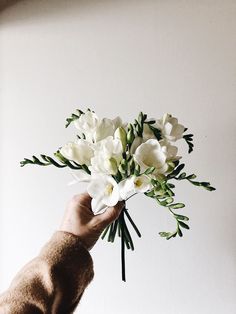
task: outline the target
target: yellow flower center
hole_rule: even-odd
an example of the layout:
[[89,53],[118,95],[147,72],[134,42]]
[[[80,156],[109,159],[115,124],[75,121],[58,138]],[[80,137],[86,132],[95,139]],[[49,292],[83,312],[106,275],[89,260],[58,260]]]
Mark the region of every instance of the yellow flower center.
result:
[[105,188],[105,195],[111,195],[113,191],[113,185],[111,184],[107,184]]
[[135,182],[135,186],[138,187],[140,187],[142,184],[142,180],[138,178]]

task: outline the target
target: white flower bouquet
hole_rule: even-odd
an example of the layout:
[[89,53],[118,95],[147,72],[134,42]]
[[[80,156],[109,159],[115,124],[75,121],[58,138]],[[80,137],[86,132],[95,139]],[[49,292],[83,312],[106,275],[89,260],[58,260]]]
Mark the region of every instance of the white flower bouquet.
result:
[[[185,165],[180,162],[181,156],[177,155],[178,151],[177,141],[182,139],[186,141],[189,154],[193,149],[193,134],[186,134],[187,128],[178,123],[178,119],[166,113],[161,119],[148,119],[147,115],[141,112],[134,123],[123,123],[120,116],[112,120],[107,118],[99,119],[95,112],[88,109],[84,112],[77,109],[76,113],[72,114],[67,120],[66,128],[73,123],[76,129],[76,139],[66,144],[54,153],[54,158],[46,155],[34,156],[30,159],[25,158],[21,163],[21,167],[27,164],[46,166],[51,165],[61,168],[70,167],[75,182],[88,182],[87,190],[92,199],[91,207],[95,215],[105,211],[107,207],[116,205],[119,200],[127,200],[138,193],[142,193],[146,196],[154,199],[160,205],[166,207],[176,221],[176,230],[169,232],[159,232],[160,236],[169,239],[183,235],[183,229],[190,229],[186,222],[190,219],[174,210],[185,207],[184,203],[174,202],[174,181],[186,180],[195,186],[199,186],[209,191],[216,190],[207,182],[197,182],[195,173],[188,175],[182,171]],[[114,242],[117,234],[121,241],[122,280],[126,281],[125,270],[125,248],[134,250],[134,244],[128,227],[130,223],[140,238],[141,234],[130,215],[126,205],[117,220],[107,227],[102,235],[102,239],[108,236],[108,242]]]

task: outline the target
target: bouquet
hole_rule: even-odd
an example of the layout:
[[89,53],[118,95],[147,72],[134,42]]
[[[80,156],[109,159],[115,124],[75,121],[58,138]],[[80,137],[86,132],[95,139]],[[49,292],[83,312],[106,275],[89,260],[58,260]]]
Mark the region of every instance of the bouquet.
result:
[[[105,118],[101,119],[90,109],[83,111],[78,109],[67,119],[66,127],[73,124],[76,131],[75,139],[61,147],[55,152],[53,158],[43,154],[38,157],[34,156],[30,159],[26,158],[21,162],[21,166],[28,164],[44,166],[52,165],[61,168],[70,167],[75,182],[87,182],[87,191],[92,198],[91,206],[94,214],[99,214],[105,211],[107,207],[116,205],[118,201],[124,200],[126,205],[128,200],[138,193],[142,193],[147,197],[154,199],[158,205],[164,206],[176,221],[176,229],[172,231],[159,232],[160,236],[168,240],[177,236],[183,237],[183,229],[189,229],[188,222],[189,218],[175,211],[184,207],[184,203],[174,201],[174,181],[181,181],[185,180],[196,186],[202,187],[210,192],[216,189],[208,183],[196,181],[196,174],[188,174],[182,171],[185,166],[181,161],[181,157],[178,153],[177,141],[184,140],[188,147],[188,154],[193,151],[193,134],[186,134],[187,128],[178,123],[178,119],[169,114],[165,114],[161,119],[148,118],[146,114],[140,113],[133,123],[124,123],[120,117],[113,119]],[[113,242],[118,235],[121,241],[122,280],[126,281],[125,266],[125,249],[134,250],[134,244],[129,230],[130,226],[134,229],[138,236],[141,237],[141,233],[131,217],[130,213],[125,205],[118,219],[107,227],[101,236],[103,240],[107,235],[108,242]]]

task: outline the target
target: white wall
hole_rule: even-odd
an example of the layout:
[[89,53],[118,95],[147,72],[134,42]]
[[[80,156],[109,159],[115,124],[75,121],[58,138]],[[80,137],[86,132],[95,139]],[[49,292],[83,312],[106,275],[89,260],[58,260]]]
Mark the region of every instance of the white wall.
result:
[[181,239],[177,238],[168,242],[158,236],[158,232],[175,226],[165,209],[156,206],[151,200],[139,197],[130,201],[129,207],[143,235],[142,240],[135,238],[136,251],[127,255],[127,284],[120,281],[120,250],[119,243],[113,245],[100,241],[92,252],[95,265],[95,279],[84,295],[79,313],[84,314],[131,314],[187,314],[236,313],[236,260],[235,164],[236,46],[236,2],[232,0],[168,1],[49,1],[38,1],[21,1],[1,14],[0,36],[1,122],[0,126],[1,142],[0,166],[1,206],[0,289],[5,289],[18,269],[35,255],[57,227],[67,202],[72,195],[83,190],[80,186],[66,187],[70,177],[67,171],[61,171],[55,168],[19,167],[19,161],[34,154],[51,153],[72,137],[73,130],[64,130],[65,119],[77,107],[91,106],[100,116],[114,117],[119,114],[127,120],[133,119],[140,110],[157,117],[167,111],[177,116],[195,135],[195,150],[191,156],[184,153],[188,171],[197,173],[200,179],[209,179],[218,190],[212,193],[181,183],[177,189],[178,200],[185,201],[186,207],[182,212],[191,218],[191,230]]

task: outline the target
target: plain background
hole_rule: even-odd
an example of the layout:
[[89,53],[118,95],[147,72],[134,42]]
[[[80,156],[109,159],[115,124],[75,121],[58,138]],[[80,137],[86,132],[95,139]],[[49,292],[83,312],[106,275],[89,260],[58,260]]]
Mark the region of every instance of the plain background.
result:
[[195,136],[195,151],[189,156],[185,145],[180,145],[188,173],[197,173],[199,180],[210,180],[217,190],[211,193],[183,182],[178,184],[176,200],[186,202],[186,208],[179,211],[190,217],[191,230],[186,232],[183,237],[167,241],[159,237],[158,232],[174,228],[174,221],[165,209],[157,206],[151,199],[139,196],[129,201],[129,208],[143,236],[140,240],[134,236],[136,251],[127,253],[127,283],[121,282],[120,265],[120,243],[110,244],[100,240],[92,252],[95,266],[95,279],[86,292],[79,307],[79,314],[131,314],[190,314],[236,314],[236,270],[235,153],[236,127],[235,120],[236,88],[236,2],[232,0],[216,1],[197,1],[193,0],[159,1],[52,1],[39,1],[21,1],[5,10],[0,16],[0,64],[1,94],[0,137],[1,141],[0,166],[1,201],[0,224],[0,290],[6,289],[17,270],[37,254],[42,246],[57,228],[68,200],[75,194],[84,190],[83,186],[66,186],[71,179],[68,171],[50,167],[43,168],[31,166],[20,168],[19,161],[34,154],[46,153],[51,154],[75,135],[73,128],[66,130],[64,126],[66,118],[78,107],[84,109],[90,106],[100,116],[114,117],[120,115],[127,121],[133,120],[141,109],[150,116],[159,117],[166,112],[173,113]]

